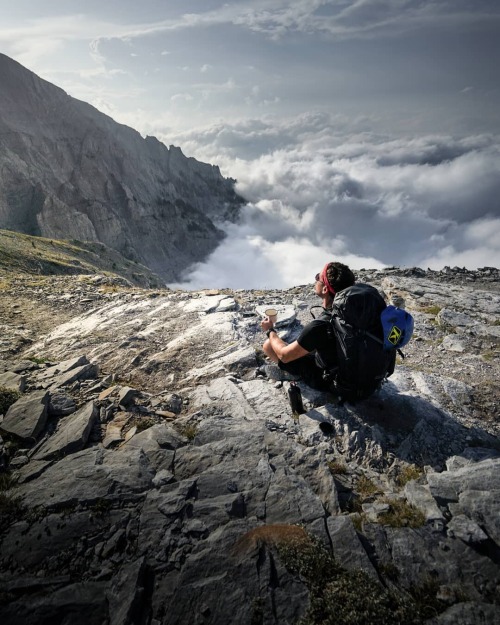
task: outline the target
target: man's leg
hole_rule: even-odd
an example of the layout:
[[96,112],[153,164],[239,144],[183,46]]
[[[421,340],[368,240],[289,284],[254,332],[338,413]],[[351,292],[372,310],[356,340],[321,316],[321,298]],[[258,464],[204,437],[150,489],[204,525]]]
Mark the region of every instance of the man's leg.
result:
[[279,359],[272,347],[269,339],[266,339],[266,340],[263,345],[263,350],[266,356],[275,363],[277,364],[279,361]]

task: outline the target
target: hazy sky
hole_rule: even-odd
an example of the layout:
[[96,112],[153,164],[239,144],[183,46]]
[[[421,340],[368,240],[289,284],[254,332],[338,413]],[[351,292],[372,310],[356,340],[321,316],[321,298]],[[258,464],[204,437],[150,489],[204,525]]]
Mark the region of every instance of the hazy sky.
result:
[[228,227],[229,236],[208,263],[197,268],[192,286],[283,286],[310,281],[322,263],[335,256],[357,267],[390,264],[441,267],[446,264],[470,266],[500,265],[500,0],[235,0],[226,3],[215,0],[87,0],[83,3],[70,0],[0,0],[0,50],[76,97],[89,102],[118,121],[181,147],[186,155],[219,164],[224,174],[238,179],[238,189],[249,201],[241,225]]

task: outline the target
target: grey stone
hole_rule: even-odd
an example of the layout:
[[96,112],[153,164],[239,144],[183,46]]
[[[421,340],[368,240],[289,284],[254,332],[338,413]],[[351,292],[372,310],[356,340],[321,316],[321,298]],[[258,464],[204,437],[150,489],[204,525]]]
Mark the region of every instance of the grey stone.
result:
[[22,375],[12,372],[0,373],[0,386],[11,390],[18,391],[22,393],[26,387],[26,376]]
[[[498,462],[496,422],[475,413],[483,409],[492,415],[496,404],[495,385],[483,389],[482,382],[496,381],[497,360],[480,358],[478,350],[494,350],[494,345],[473,339],[474,326],[458,326],[461,340],[475,352],[462,354],[433,348],[443,333],[421,309],[431,304],[472,307],[471,315],[480,314],[482,297],[472,288],[466,298],[453,284],[432,282],[412,271],[401,289],[422,340],[409,343],[406,360],[376,396],[355,405],[338,406],[332,397],[301,386],[306,414],[294,420],[284,388],[253,377],[250,369],[263,339],[256,319],[217,310],[226,294],[174,292],[151,298],[139,293],[93,294],[95,307],[56,329],[29,350],[63,359],[76,348],[108,371],[120,370],[121,375],[144,381],[140,404],[153,392],[152,406],[159,407],[170,397],[183,407],[172,423],[164,421],[142,431],[132,428],[122,435],[132,413],[138,421],[144,406],[118,412],[113,422],[106,422],[118,397],[102,397],[102,423],[93,428],[97,438],[107,428],[105,441],[65,457],[43,461],[34,459],[58,432],[27,452],[30,462],[16,470],[20,482],[14,491],[30,509],[28,516],[8,526],[2,534],[2,588],[29,572],[43,580],[73,573],[60,583],[67,587],[81,572],[99,586],[100,597],[110,606],[100,623],[111,619],[157,623],[295,623],[303,617],[310,598],[303,580],[286,569],[280,559],[279,538],[301,525],[333,552],[337,562],[353,571],[362,569],[403,594],[432,578],[442,607],[459,602],[465,595],[478,606],[492,600],[500,584],[497,550],[500,533]],[[404,497],[422,510],[429,522],[417,528],[382,526],[380,516],[392,500]],[[15,595],[26,605],[50,586],[41,581],[39,588],[26,578],[26,592],[20,580]],[[427,467],[416,482],[400,487],[401,468],[409,463]],[[246,311],[262,304],[263,293],[240,291],[237,303]],[[290,293],[266,292],[264,302],[306,298],[300,287]],[[346,514],[358,500],[363,504],[362,533],[355,532],[354,514]],[[77,381],[78,398],[91,398],[95,382]],[[360,491],[362,475],[376,484],[377,492],[367,499]],[[295,333],[308,316],[307,307],[298,307]],[[468,612],[458,612],[453,625],[468,625]],[[125,341],[132,352],[126,358],[114,348]],[[141,357],[136,361],[136,339],[140,336]],[[498,300],[492,283],[491,306]],[[83,285],[79,297],[88,299]]]
[[448,524],[447,529],[449,534],[462,540],[468,544],[475,544],[480,543],[488,539],[488,537],[479,526],[478,524],[468,518],[464,515],[455,515]]
[[109,604],[110,625],[125,625],[129,623],[137,622],[145,611],[146,595],[146,578],[145,580],[146,569],[145,558],[141,558],[136,561],[121,567],[117,575],[114,576],[111,582],[110,587],[106,594]]
[[183,401],[182,397],[177,394],[169,393],[170,394],[163,395],[153,404],[156,407],[161,405],[163,410],[169,411],[175,414],[179,414],[182,410],[183,405]]
[[464,313],[459,312],[446,308],[444,308],[439,311],[436,318],[440,325],[455,327],[456,326],[470,326],[476,323],[476,321],[468,315]]
[[443,340],[442,345],[446,350],[455,352],[462,353],[466,351],[466,345],[464,341],[459,338],[455,335],[449,335],[445,336]]
[[158,471],[153,479],[153,485],[157,488],[175,481],[175,477],[172,472],[164,469]]
[[459,505],[461,510],[470,518],[480,525],[487,535],[500,547],[500,517],[499,513],[500,507],[500,490],[487,490],[480,490],[482,491],[470,490],[461,491],[459,498]]
[[72,370],[89,364],[89,362],[85,356],[78,356],[78,357],[67,359],[40,371],[37,375],[37,379],[40,381],[45,381],[55,377],[58,377],[67,373]]
[[39,506],[56,507],[78,502],[89,505],[89,504],[108,497],[125,499],[134,501],[142,498],[151,486],[155,472],[145,454],[139,449],[129,449],[121,448],[113,452],[93,447],[69,455],[55,463],[42,466],[43,471],[36,479],[22,484],[17,489],[19,495],[29,496],[30,506]]
[[2,607],[2,625],[38,625],[42,622],[51,623],[71,623],[75,625],[89,625],[89,623],[105,623],[108,615],[105,588],[102,584],[95,582],[82,582],[67,585],[54,591],[50,586],[43,593],[34,593],[28,603],[20,599]]
[[366,517],[367,521],[372,522],[377,522],[379,515],[386,513],[390,511],[390,505],[386,503],[378,502],[372,503],[363,503],[362,508],[363,512]]
[[358,537],[351,518],[347,516],[336,516],[327,518],[327,528],[331,541],[334,556],[336,561],[342,566],[351,571],[362,570],[371,577],[378,581],[379,577],[364,548]]
[[19,469],[29,463],[30,460],[28,456],[24,454],[20,455],[16,455],[9,463],[9,468],[10,470],[14,470]]
[[228,297],[223,299],[222,299],[217,307],[217,312],[223,312],[232,311],[236,309],[237,308],[237,304],[234,298],[232,297]]
[[123,439],[122,435],[122,431],[130,416],[127,412],[126,414],[117,416],[110,422],[108,424],[106,428],[106,434],[102,443],[104,448],[109,448],[117,444],[117,443],[121,443]]
[[98,369],[95,364],[86,364],[79,367],[73,368],[67,372],[49,379],[48,382],[51,392],[53,392],[62,387],[73,383],[79,380],[84,380],[95,377],[97,375]]
[[18,373],[19,374],[24,373],[27,371],[31,371],[38,368],[38,367],[39,366],[32,361],[28,360],[24,360],[15,364],[11,369],[14,373]]
[[425,625],[491,625],[500,622],[500,607],[492,604],[476,602],[464,602],[452,606],[438,616],[427,621]]
[[37,391],[22,397],[10,406],[0,427],[0,431],[17,436],[27,443],[34,443],[45,427],[47,419],[47,410],[49,399],[49,394],[45,391]]
[[122,387],[119,393],[119,405],[128,406],[133,402],[133,399],[137,396],[138,392],[137,390],[129,387]]
[[427,523],[434,523],[436,522],[444,524],[445,520],[443,515],[431,493],[430,489],[427,485],[419,484],[414,481],[410,481],[405,485],[404,492],[408,502],[420,510],[424,516]]
[[56,431],[41,448],[33,459],[38,460],[48,460],[59,457],[79,451],[84,447],[88,439],[91,429],[98,417],[98,412],[92,400],[75,413],[60,420]]
[[65,416],[74,413],[76,410],[76,404],[74,400],[70,397],[66,395],[58,393],[54,393],[56,394],[51,394],[48,408],[48,412],[49,416]]

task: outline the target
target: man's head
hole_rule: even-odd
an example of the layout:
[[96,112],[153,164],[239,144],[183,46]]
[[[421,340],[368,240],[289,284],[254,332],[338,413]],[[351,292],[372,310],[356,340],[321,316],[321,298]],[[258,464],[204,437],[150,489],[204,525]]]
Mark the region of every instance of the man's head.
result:
[[316,275],[316,284],[315,289],[318,295],[327,299],[333,298],[335,294],[352,285],[355,283],[355,276],[349,267],[339,262],[330,262],[325,265],[320,273]]

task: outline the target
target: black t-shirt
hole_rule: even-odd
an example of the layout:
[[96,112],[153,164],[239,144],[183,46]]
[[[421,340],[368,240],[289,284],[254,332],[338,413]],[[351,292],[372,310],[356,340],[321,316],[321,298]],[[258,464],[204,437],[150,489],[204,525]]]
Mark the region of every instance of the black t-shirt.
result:
[[335,366],[336,362],[336,348],[334,336],[330,329],[330,314],[324,311],[319,317],[308,324],[302,331],[297,339],[298,344],[309,352],[315,352],[316,360],[316,364],[323,369],[329,369]]

